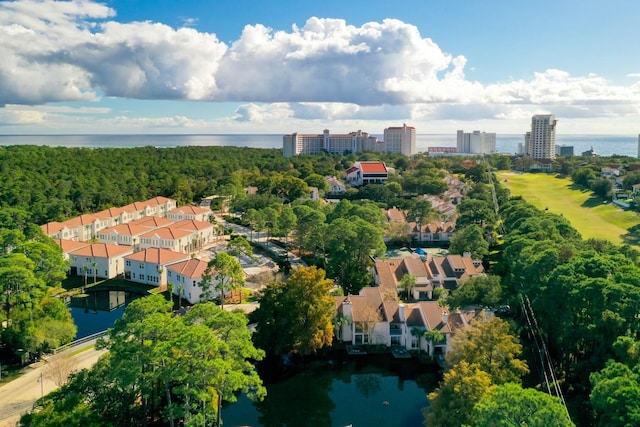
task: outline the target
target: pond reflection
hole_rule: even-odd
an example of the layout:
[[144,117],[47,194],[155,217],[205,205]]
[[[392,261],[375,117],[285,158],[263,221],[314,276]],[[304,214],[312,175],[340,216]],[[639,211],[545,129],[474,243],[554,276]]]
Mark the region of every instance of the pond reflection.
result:
[[419,365],[415,360],[389,361],[389,354],[336,362],[321,361],[306,365],[288,378],[266,384],[268,394],[264,401],[254,403],[242,395],[236,403],[225,406],[222,415],[225,426],[285,426],[289,427],[306,426],[327,426],[408,427],[421,426],[423,422],[422,409],[428,405],[426,395],[437,386],[438,374],[436,368]]
[[134,299],[139,298],[138,294],[120,290],[103,290],[99,291],[88,292],[86,296],[78,297],[72,297],[70,303],[70,308],[71,314],[78,328],[76,338],[77,339],[105,330],[112,327],[117,319],[121,318],[126,306]]

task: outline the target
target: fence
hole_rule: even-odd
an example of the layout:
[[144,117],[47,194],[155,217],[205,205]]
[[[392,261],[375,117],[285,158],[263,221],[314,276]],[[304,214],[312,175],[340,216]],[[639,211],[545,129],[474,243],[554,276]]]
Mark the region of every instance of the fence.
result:
[[77,346],[90,341],[94,340],[103,336],[107,334],[108,330],[103,330],[105,331],[98,332],[71,342],[53,350],[51,353],[55,355],[72,347]]

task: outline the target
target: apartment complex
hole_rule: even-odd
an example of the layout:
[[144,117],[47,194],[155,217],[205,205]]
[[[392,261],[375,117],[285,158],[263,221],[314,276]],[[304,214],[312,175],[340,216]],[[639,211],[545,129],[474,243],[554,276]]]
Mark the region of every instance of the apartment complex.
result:
[[556,127],[557,121],[554,115],[550,114],[546,115],[533,115],[531,125],[531,131],[525,134],[525,155],[535,159],[555,159],[556,153]]
[[331,134],[329,130],[325,129],[322,134],[308,134],[294,133],[283,136],[283,153],[286,158],[302,154],[314,154],[322,152],[337,153],[369,151],[391,153],[401,153],[407,155],[415,154],[416,137],[415,128],[404,125],[400,127],[391,127],[384,130],[384,140],[380,140],[376,137],[360,130],[344,134]]
[[476,130],[471,133],[466,133],[462,130],[457,130],[457,153],[482,154],[491,154],[496,152],[496,133],[491,133],[481,132]]

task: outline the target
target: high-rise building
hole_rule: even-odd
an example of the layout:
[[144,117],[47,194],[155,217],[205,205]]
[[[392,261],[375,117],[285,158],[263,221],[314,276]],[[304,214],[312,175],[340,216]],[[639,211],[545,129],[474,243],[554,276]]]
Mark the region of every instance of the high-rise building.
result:
[[466,133],[462,130],[457,130],[457,153],[484,154],[491,154],[496,152],[496,134],[477,131],[473,131],[472,133]]
[[313,154],[323,152],[342,154],[348,152],[354,153],[364,151],[368,151],[392,153],[401,153],[407,155],[415,154],[416,139],[415,128],[404,125],[401,127],[391,127],[384,130],[384,141],[383,141],[360,130],[346,134],[331,134],[329,130],[325,129],[322,134],[304,134],[294,133],[283,136],[283,151],[284,157],[290,157],[302,154]]
[[384,136],[385,152],[390,153],[399,153],[410,156],[416,153],[416,129],[403,123],[403,127],[389,127],[384,130]]
[[547,115],[533,115],[531,125],[531,131],[525,134],[525,155],[529,156],[535,159],[555,159],[556,152],[555,148],[556,134],[556,127],[557,121],[552,113]]

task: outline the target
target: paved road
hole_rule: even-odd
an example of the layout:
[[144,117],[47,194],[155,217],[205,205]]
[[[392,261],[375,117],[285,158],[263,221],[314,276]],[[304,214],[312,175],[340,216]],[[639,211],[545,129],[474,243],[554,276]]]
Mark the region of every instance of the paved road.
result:
[[[36,400],[49,393],[57,388],[56,384],[45,376],[45,362],[36,363],[25,368],[25,373],[16,379],[0,387],[0,427],[14,427],[22,414],[30,410]],[[76,370],[80,370],[85,368],[89,368],[95,364],[100,356],[106,352],[106,350],[97,351],[93,347],[72,356],[76,363]],[[89,342],[68,350],[61,355],[70,354],[93,344]]]

